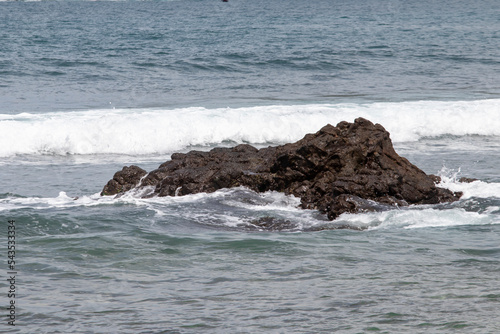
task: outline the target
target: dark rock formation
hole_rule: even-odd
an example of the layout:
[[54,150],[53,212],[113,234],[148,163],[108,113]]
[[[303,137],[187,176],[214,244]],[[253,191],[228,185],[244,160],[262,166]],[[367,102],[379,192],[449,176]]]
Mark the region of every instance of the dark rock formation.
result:
[[112,180],[108,181],[108,182],[101,194],[101,195],[116,194],[125,192],[135,187],[140,181],[147,173],[146,171],[136,166],[133,165],[129,167],[123,167],[123,169],[115,174]]
[[258,192],[273,190],[300,197],[302,208],[317,209],[334,219],[344,212],[374,211],[394,206],[405,206],[411,204],[433,204],[458,200],[461,195],[435,186],[433,179],[394,151],[388,132],[379,124],[375,125],[366,119],[358,118],[354,123],[342,122],[335,126],[327,125],[315,134],[309,134],[297,142],[281,146],[264,148],[259,150],[249,145],[239,145],[233,148],[216,148],[208,152],[194,151],[185,154],[177,153],[172,155],[171,160],[164,163],[157,169],[148,174],[137,166],[126,167],[115,175],[102,190],[102,195],[112,195],[129,190],[135,187],[155,186],[154,195],[163,196],[175,196],[203,192],[213,192],[222,188],[244,186]]

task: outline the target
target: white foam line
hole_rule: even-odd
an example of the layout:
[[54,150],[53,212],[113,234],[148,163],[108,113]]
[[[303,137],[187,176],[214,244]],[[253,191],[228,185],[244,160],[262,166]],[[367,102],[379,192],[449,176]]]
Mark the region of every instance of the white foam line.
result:
[[391,134],[394,142],[414,141],[427,136],[437,136],[448,134],[460,136],[471,135],[500,136],[500,99],[472,101],[425,101],[390,103],[348,104],[279,105],[252,107],[207,109],[200,107],[193,107],[168,110],[154,109],[121,109],[35,114],[25,113],[12,115],[0,113],[0,156],[5,157],[23,154],[54,154],[58,155],[75,154],[81,155],[110,154],[130,155],[167,154],[193,146],[217,145],[228,141],[233,143],[276,144],[295,141],[329,123],[335,125],[342,120],[351,122],[358,117],[365,117],[373,122],[382,124]]
[[344,222],[349,225],[362,228],[375,229],[398,228],[412,229],[417,228],[444,227],[448,227],[468,225],[481,225],[500,224],[500,215],[493,215],[489,212],[481,213],[467,211],[461,208],[456,208],[444,210],[429,208],[414,207],[403,210],[393,210],[382,212],[378,212],[354,214],[343,214],[338,218],[338,222]]

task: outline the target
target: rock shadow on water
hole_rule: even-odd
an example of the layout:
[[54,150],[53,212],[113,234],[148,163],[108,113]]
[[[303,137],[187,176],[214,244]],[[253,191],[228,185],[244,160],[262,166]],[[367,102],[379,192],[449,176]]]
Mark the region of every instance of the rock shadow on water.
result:
[[245,225],[244,229],[248,231],[256,231],[279,232],[315,232],[329,230],[348,229],[361,231],[367,229],[368,227],[357,226],[344,223],[326,222],[323,224],[317,224],[313,226],[303,227],[301,223],[294,222],[288,219],[266,216],[250,221],[249,224]]

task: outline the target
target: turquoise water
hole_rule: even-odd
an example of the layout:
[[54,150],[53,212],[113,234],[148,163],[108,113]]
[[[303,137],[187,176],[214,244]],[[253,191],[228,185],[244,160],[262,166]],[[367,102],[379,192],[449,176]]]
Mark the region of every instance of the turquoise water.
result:
[[[498,333],[500,250],[500,75],[499,8],[496,1],[289,1],[192,1],[100,2],[72,1],[0,2],[0,229],[0,247],[7,247],[8,219],[16,220],[16,327],[7,325],[7,252],[1,260],[2,318],[0,332],[19,333]],[[427,172],[443,176],[442,187],[465,192],[460,202],[433,206],[417,206],[391,211],[342,216],[332,223],[316,211],[296,208],[300,200],[277,193],[257,194],[243,188],[180,197],[142,199],[136,193],[117,198],[99,196],[103,186],[124,165],[136,164],[149,171],[170,158],[171,153],[248,143],[260,147],[298,140],[326,125],[362,116],[383,125],[390,133],[397,152]],[[260,230],[253,222],[266,216],[291,222],[288,229],[280,232]],[[479,179],[466,185],[455,181],[462,175]],[[349,226],[354,229],[340,231],[337,226]]]

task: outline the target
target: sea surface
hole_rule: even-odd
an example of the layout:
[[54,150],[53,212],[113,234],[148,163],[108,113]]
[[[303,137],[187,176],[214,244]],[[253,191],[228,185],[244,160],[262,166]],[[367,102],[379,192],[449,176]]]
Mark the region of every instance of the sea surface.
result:
[[[336,0],[186,0],[178,1],[72,1],[0,2],[0,249],[0,333],[352,333],[500,333],[500,2],[491,0],[462,1]],[[100,191],[118,169],[134,164],[151,171],[175,153],[248,143],[260,148],[295,141],[327,124],[353,120],[359,116],[381,124],[390,132],[396,151],[426,172],[442,176],[440,186],[465,193],[458,203],[414,206],[376,213],[344,214],[333,222],[314,210],[298,209],[299,199],[274,192],[256,193],[244,188],[227,189],[208,194],[142,199],[133,193],[117,198],[100,196]],[[291,221],[290,229],[278,232],[259,229],[253,222],[263,216]],[[470,184],[456,181],[463,176],[477,179]],[[6,252],[10,241],[15,241],[15,254]],[[13,313],[15,327],[8,324]]]

